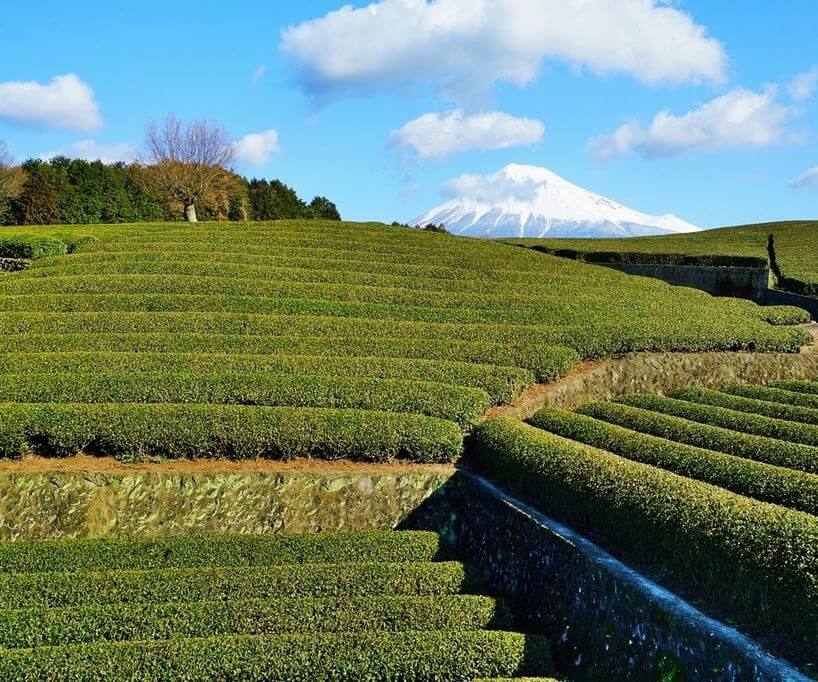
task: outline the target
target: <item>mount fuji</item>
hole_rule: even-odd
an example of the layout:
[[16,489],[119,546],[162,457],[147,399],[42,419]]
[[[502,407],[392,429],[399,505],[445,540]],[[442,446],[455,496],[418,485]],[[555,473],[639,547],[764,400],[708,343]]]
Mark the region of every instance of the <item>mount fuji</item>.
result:
[[492,175],[463,175],[448,184],[447,190],[454,198],[410,222],[414,225],[441,224],[453,234],[487,238],[514,237],[623,237],[695,232],[702,229],[670,214],[658,216],[641,213],[571,183],[545,168],[529,165],[510,164]]

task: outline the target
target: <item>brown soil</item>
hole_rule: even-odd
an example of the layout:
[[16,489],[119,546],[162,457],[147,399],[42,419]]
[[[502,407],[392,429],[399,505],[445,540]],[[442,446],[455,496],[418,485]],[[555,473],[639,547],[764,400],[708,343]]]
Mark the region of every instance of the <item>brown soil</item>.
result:
[[0,474],[21,474],[63,472],[81,472],[122,474],[142,472],[191,474],[224,473],[251,473],[255,472],[274,473],[304,473],[356,475],[411,473],[437,473],[446,474],[454,471],[454,467],[449,465],[426,465],[396,462],[382,464],[353,462],[348,460],[330,461],[299,459],[286,462],[260,459],[240,461],[218,460],[177,460],[154,463],[150,462],[127,464],[109,457],[94,457],[83,454],[78,454],[71,457],[57,459],[32,456],[27,456],[17,460],[0,460]]

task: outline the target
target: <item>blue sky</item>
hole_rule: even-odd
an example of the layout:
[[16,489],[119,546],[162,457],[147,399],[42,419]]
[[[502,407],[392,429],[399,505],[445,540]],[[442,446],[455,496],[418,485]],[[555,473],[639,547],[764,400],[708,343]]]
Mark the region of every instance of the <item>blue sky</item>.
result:
[[[236,139],[246,138],[237,170],[249,176],[281,178],[308,199],[318,192],[331,197],[347,219],[408,220],[441,202],[446,183],[463,174],[489,174],[512,162],[544,166],[582,186],[649,214],[671,212],[703,226],[818,216],[818,169],[818,127],[816,89],[818,5],[814,0],[743,0],[739,11],[733,0],[692,0],[672,3],[642,0],[383,0],[366,11],[360,1],[338,14],[341,3],[325,0],[294,2],[247,0],[236,3],[189,1],[96,2],[79,0],[69,3],[12,3],[4,9],[4,39],[0,43],[0,136],[18,159],[63,151],[78,155],[126,156],[141,139],[146,121],[169,114],[221,121]],[[54,78],[74,74],[56,85]]]

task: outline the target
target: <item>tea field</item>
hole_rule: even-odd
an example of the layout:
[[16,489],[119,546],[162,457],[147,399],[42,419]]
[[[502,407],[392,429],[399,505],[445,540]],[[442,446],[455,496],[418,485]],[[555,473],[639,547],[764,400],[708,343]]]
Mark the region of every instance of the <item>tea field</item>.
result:
[[384,532],[251,536],[182,536],[125,540],[22,541],[0,545],[0,677],[5,680],[149,679],[154,680],[207,679],[323,680],[359,679],[467,681],[552,673],[550,646],[545,638],[516,631],[511,605],[488,594],[477,572],[453,556],[435,532]]
[[3,230],[1,257],[33,259],[30,269],[0,274],[0,457],[17,457],[28,452],[60,457],[81,451],[125,457],[336,458],[383,461],[397,457],[426,462],[449,462],[459,455],[463,437],[491,406],[511,401],[533,383],[562,377],[582,360],[632,350],[732,350],[795,351],[809,338],[800,328],[770,324],[802,322],[802,312],[789,308],[760,308],[747,301],[724,299],[495,243],[374,224],[291,222],[245,224],[152,224],[34,228],[23,232]]
[[795,659],[813,664],[818,626],[818,382],[790,381],[763,386],[733,385],[720,390],[691,387],[663,396],[639,393],[609,402],[588,403],[571,412],[550,406],[538,411],[527,424],[504,418],[486,421],[477,430],[477,468],[526,496],[553,515],[581,529],[613,551],[731,622],[737,623]]
[[514,239],[505,241],[516,245],[544,249],[548,251],[563,250],[575,251],[581,254],[613,254],[621,259],[637,262],[677,262],[686,256],[693,262],[705,263],[716,261],[728,264],[737,258],[760,259],[769,263],[768,238],[772,234],[776,262],[781,274],[781,287],[795,292],[813,296],[818,295],[818,221],[791,221],[722,228],[693,233],[655,237],[644,237],[624,239]]

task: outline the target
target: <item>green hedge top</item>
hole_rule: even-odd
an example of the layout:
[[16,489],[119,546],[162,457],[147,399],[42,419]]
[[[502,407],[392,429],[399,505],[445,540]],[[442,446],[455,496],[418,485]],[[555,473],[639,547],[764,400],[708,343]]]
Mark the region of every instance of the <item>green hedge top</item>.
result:
[[252,566],[284,564],[368,561],[378,562],[425,561],[448,557],[450,552],[437,533],[416,531],[370,531],[338,533],[247,535],[191,535],[163,536],[154,538],[37,540],[0,543],[0,572],[22,573],[52,571],[174,568],[218,566]]
[[52,256],[65,255],[68,251],[68,245],[59,239],[50,236],[27,234],[22,234],[8,237],[0,237],[0,257],[35,260]]

